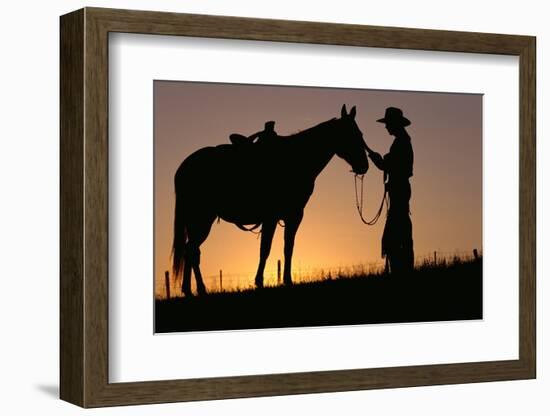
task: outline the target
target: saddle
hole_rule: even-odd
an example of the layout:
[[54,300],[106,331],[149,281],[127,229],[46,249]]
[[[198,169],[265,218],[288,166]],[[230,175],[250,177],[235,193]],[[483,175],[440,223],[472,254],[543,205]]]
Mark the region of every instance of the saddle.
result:
[[230,140],[232,144],[237,145],[249,145],[253,143],[253,141],[248,137],[241,134],[235,133],[234,133],[230,135]]

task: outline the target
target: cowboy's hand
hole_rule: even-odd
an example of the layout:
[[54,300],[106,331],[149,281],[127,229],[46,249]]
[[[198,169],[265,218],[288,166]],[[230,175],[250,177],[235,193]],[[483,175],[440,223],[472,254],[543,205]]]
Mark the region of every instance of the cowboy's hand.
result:
[[378,153],[373,151],[374,152],[370,152],[368,155],[375,165],[381,165],[383,164],[383,160],[382,156]]

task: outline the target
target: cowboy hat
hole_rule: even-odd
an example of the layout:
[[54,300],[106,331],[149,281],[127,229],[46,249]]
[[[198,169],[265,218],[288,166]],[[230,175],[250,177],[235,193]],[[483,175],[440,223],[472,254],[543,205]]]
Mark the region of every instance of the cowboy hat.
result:
[[412,123],[408,119],[404,117],[401,109],[393,107],[388,107],[385,111],[384,118],[378,119],[377,122],[383,123],[391,125],[399,125],[405,127],[410,125]]

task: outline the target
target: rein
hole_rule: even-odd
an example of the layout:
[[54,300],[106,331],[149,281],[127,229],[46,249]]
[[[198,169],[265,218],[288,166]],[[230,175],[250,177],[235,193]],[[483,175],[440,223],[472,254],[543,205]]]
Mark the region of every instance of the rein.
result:
[[[387,203],[387,193],[385,189],[384,191],[381,203],[379,208],[374,217],[369,221],[365,220],[363,213],[364,197],[364,175],[354,174],[354,183],[356,206],[357,210],[360,218],[363,223],[367,225],[372,226],[376,224],[380,217],[383,210],[384,204]],[[358,178],[360,182],[360,194],[358,194],[357,186]]]

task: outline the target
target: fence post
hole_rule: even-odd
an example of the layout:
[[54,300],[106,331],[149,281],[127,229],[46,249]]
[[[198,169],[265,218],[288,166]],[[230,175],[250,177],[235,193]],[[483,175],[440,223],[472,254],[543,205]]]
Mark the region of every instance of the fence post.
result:
[[223,289],[223,284],[222,269],[220,269],[219,274],[219,279],[220,293]]
[[478,260],[478,250],[474,248],[473,251],[474,259],[477,260]]
[[277,284],[279,285],[281,281],[281,262],[280,258],[277,262]]
[[170,299],[170,286],[169,271],[165,271],[165,281],[166,293],[167,299]]

